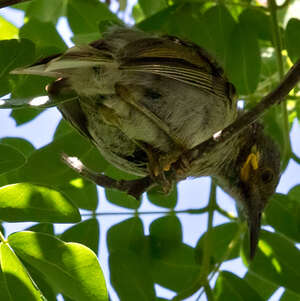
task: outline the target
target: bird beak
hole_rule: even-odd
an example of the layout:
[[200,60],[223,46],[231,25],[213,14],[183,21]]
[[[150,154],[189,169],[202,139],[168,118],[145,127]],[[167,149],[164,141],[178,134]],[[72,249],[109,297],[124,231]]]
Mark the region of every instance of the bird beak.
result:
[[250,210],[254,212],[249,212],[248,221],[249,230],[250,238],[250,259],[252,260],[254,258],[256,251],[259,239],[259,236],[261,224],[261,212],[255,208],[251,209],[253,210]]

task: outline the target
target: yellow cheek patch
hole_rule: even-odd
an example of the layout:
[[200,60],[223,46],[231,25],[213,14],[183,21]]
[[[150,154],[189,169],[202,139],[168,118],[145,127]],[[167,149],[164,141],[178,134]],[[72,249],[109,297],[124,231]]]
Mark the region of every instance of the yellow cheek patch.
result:
[[251,170],[257,170],[259,165],[258,166],[259,158],[259,152],[256,151],[255,153],[250,153],[247,158],[241,169],[240,173],[241,179],[243,182],[247,182],[248,181],[250,176]]

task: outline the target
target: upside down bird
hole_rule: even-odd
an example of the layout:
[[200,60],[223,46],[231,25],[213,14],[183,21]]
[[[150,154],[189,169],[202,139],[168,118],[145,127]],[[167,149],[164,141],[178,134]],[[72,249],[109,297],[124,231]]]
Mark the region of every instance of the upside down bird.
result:
[[31,66],[14,70],[18,74],[32,74],[54,77],[55,81],[47,86],[49,97],[59,101],[58,108],[66,120],[93,143],[107,160],[120,169],[142,177],[150,175],[158,183],[167,183],[164,174],[176,166],[177,181],[189,177],[212,176],[222,188],[234,198],[246,217],[248,222],[250,233],[250,257],[253,258],[257,247],[262,213],[269,198],[274,192],[280,176],[280,158],[278,149],[272,140],[263,133],[263,126],[255,121],[239,134],[206,155],[195,159],[183,158],[182,154],[200,144],[237,119],[237,98],[234,87],[226,78],[222,69],[203,49],[194,44],[175,37],[150,35],[135,29],[114,27],[107,31],[103,38],[88,45],[73,46],[64,53],[46,58]]

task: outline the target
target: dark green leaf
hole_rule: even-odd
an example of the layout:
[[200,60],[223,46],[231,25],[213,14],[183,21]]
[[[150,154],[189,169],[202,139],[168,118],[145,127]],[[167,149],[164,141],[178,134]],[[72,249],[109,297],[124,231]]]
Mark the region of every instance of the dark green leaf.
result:
[[300,241],[300,198],[299,200],[300,192],[300,186],[296,186],[290,191],[289,195],[277,194],[272,197],[268,206],[265,211],[266,221],[270,225],[278,231],[295,241]]
[[14,147],[1,143],[0,144],[0,174],[2,174],[17,168],[23,165],[26,161],[25,156]]
[[19,151],[26,157],[28,157],[35,149],[33,145],[27,140],[22,138],[12,137],[3,137],[5,138],[1,138],[0,141],[1,144],[5,144],[11,146],[15,148]]
[[111,253],[109,258],[110,272],[110,277],[111,283],[117,292],[121,300],[140,300],[151,301],[155,300],[154,284],[150,274],[148,264],[144,257],[137,255],[137,254],[127,250],[119,250]]
[[60,52],[66,50],[66,46],[63,40],[60,36],[56,30],[55,26],[50,22],[42,22],[36,19],[31,19],[20,28],[20,32],[19,34],[21,38],[25,38],[30,40],[34,42],[36,46],[37,56],[38,57],[59,53]]
[[261,231],[259,246],[258,252],[249,267],[249,273],[253,273],[262,279],[263,279],[278,286],[282,286],[297,294],[300,293],[299,281],[300,273],[300,252],[291,241],[287,239],[282,235],[265,231]]
[[163,252],[158,252],[158,246],[153,246],[153,252],[151,257],[150,266],[150,271],[152,275],[154,282],[160,285],[177,292],[183,290],[192,286],[195,282],[197,278],[200,274],[200,265],[197,264],[195,260],[195,255],[194,248],[184,244],[180,244],[179,246],[173,247],[171,245],[169,249],[164,248]]
[[215,292],[216,300],[223,301],[229,300],[232,301],[251,301],[255,300],[259,301],[259,300],[263,301],[259,294],[250,286],[249,286],[247,282],[242,279],[231,273],[226,271],[222,271],[219,275],[216,283]]
[[294,63],[300,58],[300,42],[299,38],[300,26],[300,20],[298,19],[293,18],[289,20],[289,21],[286,28],[285,35],[286,42],[286,46],[289,56]]
[[2,273],[2,279],[4,279],[6,288],[3,294],[7,293],[6,298],[1,300],[14,301],[18,300],[31,301],[40,301],[45,300],[42,294],[33,282],[28,273],[16,255],[12,250],[8,244],[0,243],[0,257]]
[[258,41],[256,34],[251,30],[253,29],[247,27],[242,24],[237,24],[234,29],[231,35],[231,39],[230,44],[228,48],[228,58],[226,66],[225,64],[225,69],[228,75],[229,79],[235,86],[240,94],[249,94],[255,91],[259,80],[261,63],[260,52]]
[[83,1],[79,0],[68,0],[67,13],[68,21],[73,32],[75,34],[91,33],[98,32],[98,26],[101,21],[108,20],[119,20],[108,8],[105,4],[100,2],[96,0],[87,0]]
[[150,201],[154,204],[165,208],[173,208],[176,206],[177,202],[177,185],[173,185],[172,190],[167,194],[163,193],[161,187],[157,186],[148,191],[147,192],[147,196]]
[[50,223],[39,223],[26,229],[27,231],[40,232],[52,235],[54,235],[54,225]]
[[50,0],[52,1],[44,0],[32,0],[34,1],[30,1],[28,6],[26,10],[26,15],[29,19],[34,18],[35,18],[42,22],[51,22],[55,25],[59,17],[63,15],[64,13],[65,6],[67,2],[66,0]]
[[60,239],[61,239],[66,242],[76,242],[84,245],[88,247],[96,253],[94,254],[98,254],[99,240],[100,231],[99,226],[98,220],[96,218],[92,218],[84,221],[75,225],[68,229],[60,235]]
[[81,158],[86,158],[82,161],[89,166],[90,158],[91,156],[91,161],[93,168],[97,171],[103,170],[102,163],[104,161],[99,153],[89,141],[77,133],[73,132],[55,140],[51,143],[40,149],[35,151],[28,159],[27,163],[20,172],[24,180],[44,184],[50,184],[58,186],[62,186],[71,180],[78,178],[78,174],[73,171],[65,164],[61,161],[61,155],[63,152],[70,156],[75,156]]
[[16,110],[13,110],[10,115],[16,122],[17,125],[21,125],[30,121],[31,121],[38,116],[41,112],[40,110],[26,109],[20,109]]
[[243,10],[242,14],[239,17],[239,19],[240,23],[247,27],[247,26],[251,28],[257,35],[260,39],[265,40],[272,41],[272,33],[271,20],[270,16],[265,13],[261,10],[253,8],[248,8],[244,10]]
[[148,17],[167,7],[166,1],[164,0],[149,1],[147,0],[139,0],[139,4],[142,9],[144,14]]
[[8,241],[18,256],[40,271],[50,284],[58,291],[63,293],[75,301],[84,301],[88,300],[99,301],[108,301],[107,291],[103,274],[96,256],[91,250],[84,246],[77,243],[66,243],[49,235],[35,232],[20,232],[12,234],[8,237]]
[[26,65],[33,62],[35,54],[35,49],[33,43],[27,40],[21,39],[23,40],[4,40],[0,41],[0,83],[1,81],[0,95],[4,95],[8,93],[8,89],[10,88],[9,80],[12,76],[8,73],[18,67]]
[[59,192],[46,187],[39,186],[28,183],[19,183],[2,187],[0,190],[0,218],[5,221],[11,222],[28,221],[59,223],[71,223],[80,221],[80,215],[78,209],[71,203]]
[[83,178],[76,178],[63,185],[59,186],[58,186],[60,191],[64,193],[75,204],[80,208],[88,210],[94,210],[97,208],[98,204],[98,194],[97,189],[95,184]]
[[141,201],[136,199],[136,198],[122,191],[115,189],[111,189],[107,188],[106,190],[105,188],[105,195],[108,201],[119,206],[131,209],[136,209],[140,207]]
[[143,224],[140,218],[134,217],[136,218],[131,218],[113,226],[108,230],[107,235],[107,245],[110,252],[121,250],[129,250],[140,254],[144,244],[145,240]]
[[206,11],[203,17],[204,19],[204,28],[199,28],[200,32],[199,34],[200,36],[202,31],[207,31],[207,35],[203,35],[208,39],[206,41],[202,41],[201,45],[213,54],[223,66],[227,66],[227,61],[231,55],[230,50],[231,39],[235,26],[235,22],[232,16],[225,6],[221,5],[217,5]]
[[300,300],[300,294],[296,294],[292,292],[286,290],[282,295],[279,301],[289,301]]
[[[211,235],[211,259],[213,264],[222,262],[225,260],[230,260],[239,256],[240,243],[235,244],[234,248],[230,248],[231,243],[234,237],[239,230],[239,225],[234,222],[226,223],[212,228],[210,235]],[[203,250],[207,235],[206,232],[200,239],[197,244],[196,248],[197,256],[197,262],[201,264],[204,250]],[[228,255],[226,258],[223,256]]]
[[267,279],[262,279],[259,275],[249,272],[248,271],[244,277],[244,280],[254,289],[256,290],[263,299],[264,300],[269,300],[269,299],[278,288],[278,285],[275,284],[266,280]]
[[168,252],[170,249],[175,248],[181,245],[182,239],[182,229],[180,221],[176,216],[164,216],[153,221],[150,226],[150,236],[152,248],[152,252],[156,252],[161,253]]

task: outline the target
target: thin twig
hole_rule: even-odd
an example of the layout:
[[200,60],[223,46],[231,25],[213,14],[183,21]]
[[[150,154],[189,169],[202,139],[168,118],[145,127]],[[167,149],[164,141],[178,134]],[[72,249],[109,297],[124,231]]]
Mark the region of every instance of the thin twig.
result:
[[0,0],[0,9],[6,7],[14,5],[20,3],[29,1],[31,0]]
[[139,198],[139,196],[153,184],[153,180],[148,176],[140,179],[127,181],[125,180],[115,180],[111,178],[101,174],[93,171],[86,167],[78,158],[74,157],[70,157],[63,152],[62,157],[63,162],[65,163],[74,170],[82,176],[90,180],[96,184],[106,188],[112,188],[120,190],[125,192],[130,195],[131,195],[137,199]]

